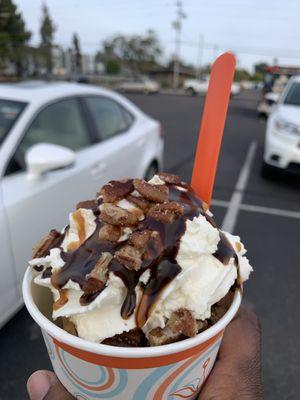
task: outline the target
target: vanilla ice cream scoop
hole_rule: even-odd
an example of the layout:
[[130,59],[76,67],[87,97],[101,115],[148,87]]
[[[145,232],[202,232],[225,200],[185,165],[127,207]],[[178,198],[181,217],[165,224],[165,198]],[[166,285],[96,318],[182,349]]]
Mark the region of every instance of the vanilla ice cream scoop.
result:
[[62,318],[74,327],[73,331],[80,337],[95,342],[120,345],[162,344],[188,337],[193,336],[213,323],[219,304],[238,286],[248,278],[252,269],[245,255],[246,251],[238,236],[231,235],[218,229],[207,206],[196,195],[190,186],[175,175],[161,173],[148,182],[138,179],[129,179],[121,181],[112,181],[102,187],[96,199],[78,203],[76,211],[70,214],[68,226],[61,232],[53,231],[39,243],[29,264],[36,272],[35,283],[50,288],[53,294],[53,319]]

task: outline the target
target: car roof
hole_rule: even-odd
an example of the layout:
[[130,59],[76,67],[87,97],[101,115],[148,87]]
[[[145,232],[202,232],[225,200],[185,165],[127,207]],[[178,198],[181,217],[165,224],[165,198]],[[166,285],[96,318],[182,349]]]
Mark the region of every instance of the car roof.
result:
[[87,94],[107,95],[114,93],[109,90],[101,87],[85,84],[81,84],[65,82],[28,81],[16,83],[4,83],[0,84],[0,98],[4,99],[41,104],[63,97]]

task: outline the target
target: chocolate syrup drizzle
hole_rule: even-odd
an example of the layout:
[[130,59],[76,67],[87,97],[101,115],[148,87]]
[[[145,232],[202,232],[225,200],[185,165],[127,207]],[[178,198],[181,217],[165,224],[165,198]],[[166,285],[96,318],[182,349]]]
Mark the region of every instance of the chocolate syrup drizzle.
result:
[[[189,185],[182,183],[181,185],[167,184],[169,191],[169,200],[180,203],[185,212],[171,223],[164,223],[147,216],[143,221],[139,222],[135,230],[139,231],[148,230],[158,232],[151,236],[146,246],[140,270],[130,270],[113,258],[107,269],[121,279],[127,289],[127,293],[121,309],[121,314],[124,319],[128,319],[137,307],[136,318],[137,326],[142,327],[148,319],[151,309],[158,299],[162,290],[181,272],[181,268],[176,261],[180,240],[185,232],[186,226],[185,221],[201,214],[216,228],[213,218],[205,213],[202,202],[195,194]],[[62,252],[62,258],[66,263],[60,270],[52,274],[51,279],[52,285],[60,291],[69,280],[76,282],[83,288],[86,281],[86,275],[92,271],[104,251],[113,254],[127,242],[115,243],[99,239],[99,231],[103,223],[97,217],[97,225],[94,233],[78,248],[71,252]],[[237,265],[237,255],[224,234],[220,231],[220,239],[217,250],[213,255],[226,265],[233,256]],[[140,283],[142,290],[142,295],[138,305],[135,289],[139,283],[139,278],[148,268],[150,272],[150,279],[146,285]],[[94,294],[84,293],[81,300],[81,304],[87,304],[95,299],[103,289]],[[60,236],[60,245],[65,235]]]

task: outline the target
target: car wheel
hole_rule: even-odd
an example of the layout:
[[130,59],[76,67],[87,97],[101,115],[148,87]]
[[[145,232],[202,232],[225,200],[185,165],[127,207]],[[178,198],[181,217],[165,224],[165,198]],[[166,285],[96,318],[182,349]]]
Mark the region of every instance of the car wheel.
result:
[[263,162],[261,168],[261,176],[263,179],[270,180],[275,178],[275,173],[274,168],[271,168],[273,167],[267,164],[268,163]]
[[144,176],[144,179],[147,181],[149,181],[154,175],[158,173],[158,167],[156,162],[153,162],[148,168]]
[[268,117],[266,113],[264,112],[258,112],[258,118],[261,119],[266,120]]
[[189,96],[195,96],[196,93],[194,89],[190,87],[186,89],[186,94]]

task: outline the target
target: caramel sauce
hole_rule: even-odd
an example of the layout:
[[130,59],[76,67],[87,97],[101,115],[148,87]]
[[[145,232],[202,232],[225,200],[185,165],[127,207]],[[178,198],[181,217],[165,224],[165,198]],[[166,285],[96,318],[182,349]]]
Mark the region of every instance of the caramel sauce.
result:
[[57,310],[58,309],[64,305],[68,302],[67,289],[60,289],[59,291],[59,295],[60,295],[59,299],[54,302],[53,306],[53,310]]
[[81,213],[80,209],[78,209],[72,214],[76,227],[78,234],[78,241],[76,241],[69,243],[68,247],[68,251],[73,251],[79,247],[84,241],[86,237],[85,222],[84,218]]

